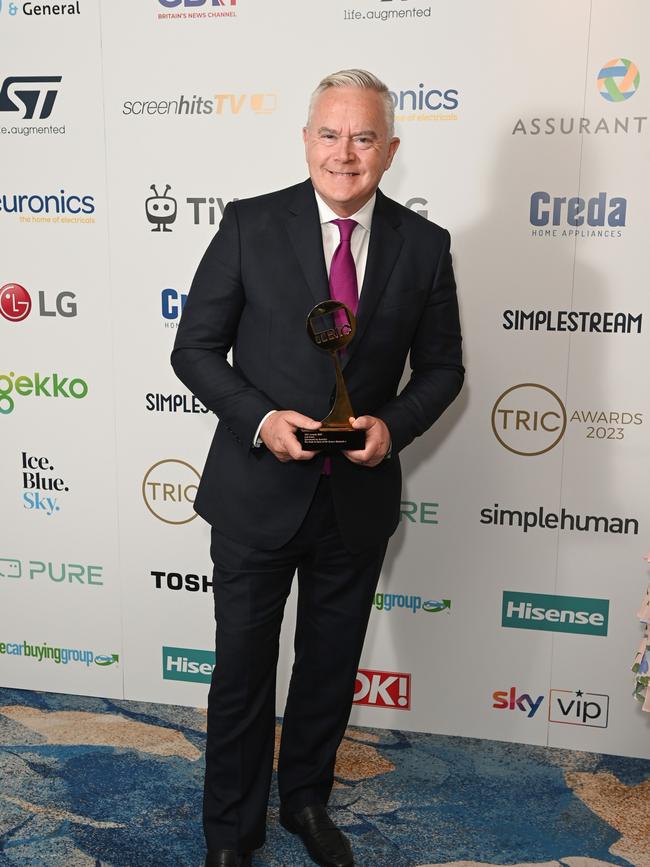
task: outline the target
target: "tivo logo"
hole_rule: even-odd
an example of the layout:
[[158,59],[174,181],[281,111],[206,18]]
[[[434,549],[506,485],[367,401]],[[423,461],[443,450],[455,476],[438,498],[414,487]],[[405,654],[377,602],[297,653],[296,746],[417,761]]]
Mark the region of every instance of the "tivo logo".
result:
[[609,600],[578,597],[504,591],[502,606],[502,627],[527,629],[606,636],[608,629]]
[[211,651],[185,648],[169,647],[163,646],[162,651],[163,679],[210,684],[212,673],[215,667],[215,653]]
[[551,689],[549,699],[549,722],[604,728],[608,727],[609,696],[602,694],[587,693],[580,690],[575,691],[555,689]]
[[5,79],[0,92],[0,112],[22,112],[21,118],[27,120],[37,118],[42,120],[50,117],[58,91],[58,85],[62,80],[62,76],[12,76]]

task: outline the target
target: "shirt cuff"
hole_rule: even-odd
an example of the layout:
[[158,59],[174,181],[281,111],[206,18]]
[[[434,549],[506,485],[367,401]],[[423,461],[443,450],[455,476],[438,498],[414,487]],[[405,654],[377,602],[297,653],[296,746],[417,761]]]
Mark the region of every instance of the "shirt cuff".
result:
[[253,441],[253,447],[258,448],[262,446],[263,442],[260,436],[260,432],[263,425],[267,418],[272,414],[277,411],[275,409],[268,412],[261,420],[256,430],[255,435]]

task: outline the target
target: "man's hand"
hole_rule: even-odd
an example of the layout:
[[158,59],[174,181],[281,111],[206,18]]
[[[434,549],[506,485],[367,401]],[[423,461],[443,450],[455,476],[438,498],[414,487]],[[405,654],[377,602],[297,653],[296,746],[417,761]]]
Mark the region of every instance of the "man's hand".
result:
[[303,451],[295,435],[295,431],[299,428],[310,430],[317,430],[322,423],[295,411],[285,410],[273,412],[264,422],[260,430],[259,435],[265,445],[280,462],[287,462],[291,460],[310,460],[316,456],[317,451]]
[[383,461],[391,447],[391,439],[389,430],[383,420],[372,416],[363,416],[356,418],[350,417],[350,423],[354,429],[366,430],[366,441],[364,450],[344,451],[343,454],[354,463],[370,467],[374,467]]

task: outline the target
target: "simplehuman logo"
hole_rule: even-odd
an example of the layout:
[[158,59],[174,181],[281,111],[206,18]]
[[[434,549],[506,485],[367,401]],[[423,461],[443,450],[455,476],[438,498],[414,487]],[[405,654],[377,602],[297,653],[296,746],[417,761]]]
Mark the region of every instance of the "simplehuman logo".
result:
[[162,653],[163,679],[210,684],[216,661],[215,651],[211,651],[189,648],[184,648],[163,646]]
[[502,627],[605,636],[608,631],[609,600],[579,597],[504,591],[502,605]]

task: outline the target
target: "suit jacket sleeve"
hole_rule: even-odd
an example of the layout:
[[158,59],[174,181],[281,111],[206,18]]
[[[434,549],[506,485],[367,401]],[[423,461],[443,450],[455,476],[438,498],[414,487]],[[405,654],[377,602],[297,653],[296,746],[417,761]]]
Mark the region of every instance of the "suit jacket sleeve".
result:
[[461,334],[455,282],[452,265],[449,233],[445,230],[441,253],[430,291],[411,345],[410,354],[411,377],[404,389],[376,413],[387,425],[390,431],[393,451],[401,450],[430,427],[459,393],[464,379],[464,369],[462,363]]
[[219,229],[205,252],[194,277],[178,330],[171,358],[172,365],[177,375],[192,393],[196,395],[207,408],[215,412],[244,448],[252,447],[255,432],[265,414],[276,407],[265,394],[248,382],[236,365],[232,366],[227,359],[228,353],[235,343],[239,321],[245,302],[245,294],[241,278],[241,266],[240,234],[236,208],[232,202],[225,209]]

